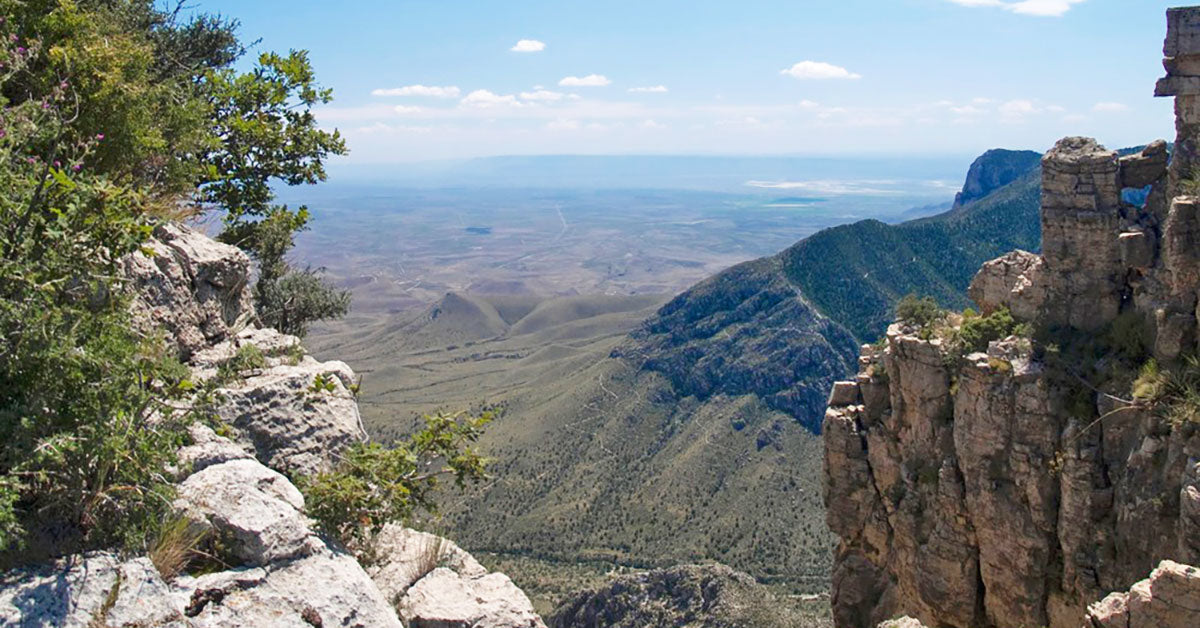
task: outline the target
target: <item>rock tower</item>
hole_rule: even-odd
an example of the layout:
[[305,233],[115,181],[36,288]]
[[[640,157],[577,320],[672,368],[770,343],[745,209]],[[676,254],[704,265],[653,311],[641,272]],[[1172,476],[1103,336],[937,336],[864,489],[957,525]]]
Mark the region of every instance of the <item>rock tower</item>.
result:
[[[1197,351],[1200,284],[1200,199],[1190,197],[1200,162],[1200,7],[1169,10],[1164,64],[1168,75],[1157,84],[1156,95],[1176,97],[1177,137],[1172,156],[1163,140],[1124,157],[1087,138],[1064,138],[1042,158],[1042,254],[1015,251],[983,265],[968,291],[986,316],[1005,308],[1040,339],[1014,335],[964,350],[959,316],[926,326],[900,322],[890,327],[883,347],[863,347],[856,379],[836,384],[824,422],[827,521],[840,540],[834,561],[832,600],[838,627],[866,627],[905,614],[933,626],[1016,628],[1029,627],[1200,625],[1200,571],[1172,562],[1200,565],[1200,423],[1167,419],[1159,406],[1134,399],[1130,387],[1142,360],[1169,366]],[[1134,356],[1094,355],[1066,344],[1103,346],[1122,333]],[[1195,600],[1190,609],[1166,603],[1156,586],[1178,599]],[[1147,192],[1144,206],[1124,202],[1129,189]],[[1066,339],[1061,347],[1043,338]]]

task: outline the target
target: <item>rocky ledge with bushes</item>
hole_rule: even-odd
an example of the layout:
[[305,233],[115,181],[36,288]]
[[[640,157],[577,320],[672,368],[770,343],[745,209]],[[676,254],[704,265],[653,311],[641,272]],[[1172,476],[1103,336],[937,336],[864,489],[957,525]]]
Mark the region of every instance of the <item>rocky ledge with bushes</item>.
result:
[[[1195,175],[1200,143],[1200,7],[1168,11],[1167,76],[1156,93],[1176,96],[1178,138],[1169,165],[1163,141],[1124,158],[1086,138],[1065,138],[1042,159],[1042,254],[1015,252],[983,265],[969,291],[981,313],[947,314],[926,301],[907,300],[880,345],[863,347],[857,378],[834,386],[824,424],[827,522],[839,538],[832,580],[833,613],[838,627],[866,628],[905,614],[885,625],[1020,628],[1200,626],[1200,569],[1200,532],[1200,367],[1197,328],[1200,297],[1200,216]],[[1122,201],[1122,190],[1150,186],[1143,208]]]
[[144,556],[99,552],[63,557],[51,563],[17,569],[0,576],[0,626],[304,626],[533,628],[544,626],[525,594],[501,573],[489,573],[468,554],[446,539],[389,524],[355,553],[320,532],[305,511],[305,499],[292,480],[325,470],[348,445],[367,439],[355,399],[358,378],[341,362],[321,362],[306,354],[297,338],[256,326],[249,288],[250,260],[240,251],[178,224],[160,225],[146,251],[127,257],[124,267],[134,298],[134,317],[146,333],[164,333],[191,371],[191,382],[207,393],[192,402],[210,404],[218,430],[198,422],[189,429],[190,442],[179,451],[177,468],[163,470],[178,480],[173,512],[179,519]]

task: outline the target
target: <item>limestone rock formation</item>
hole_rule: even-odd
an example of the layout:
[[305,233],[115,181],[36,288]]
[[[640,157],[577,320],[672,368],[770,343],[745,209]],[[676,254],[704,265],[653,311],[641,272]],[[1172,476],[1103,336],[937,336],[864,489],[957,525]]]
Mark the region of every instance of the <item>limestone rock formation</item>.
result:
[[187,359],[194,352],[227,339],[252,321],[254,314],[249,285],[250,263],[248,256],[237,248],[214,241],[196,230],[178,224],[168,223],[157,227],[142,252],[128,256],[123,261],[128,286],[134,296],[133,311],[137,322],[148,332],[162,331],[177,348],[181,357]]
[[[1165,563],[1148,582],[1161,583],[1162,593],[1145,593],[1154,586],[1138,583],[1130,594],[1087,608],[1109,593],[1128,589],[1164,558],[1197,563],[1200,525],[1200,429],[1190,421],[1172,422],[1152,405],[1126,399],[1140,363],[1118,363],[1155,357],[1164,364],[1198,348],[1196,335],[1200,284],[1200,222],[1194,198],[1170,196],[1191,173],[1200,127],[1200,8],[1170,10],[1165,79],[1157,93],[1178,95],[1177,150],[1169,165],[1162,141],[1124,159],[1088,138],[1065,138],[1042,158],[1042,255],[1016,251],[984,265],[968,292],[986,314],[1007,307],[1015,319],[1062,338],[1063,346],[1015,337],[993,340],[983,352],[960,352],[954,318],[937,329],[893,324],[882,348],[863,347],[857,379],[837,385],[824,421],[827,522],[840,539],[835,556],[832,599],[837,626],[867,627],[906,614],[928,625],[1075,628],[1090,614],[1092,625],[1171,625],[1165,610],[1181,598],[1200,609],[1190,569]],[[1117,338],[1139,350],[1135,356],[1095,355],[1074,348]],[[1143,208],[1123,202],[1123,188],[1151,188]]]
[[401,617],[410,628],[544,628],[541,618],[537,616],[529,599],[508,577],[500,573],[490,573],[470,555],[452,542],[438,536],[390,524],[373,539],[372,558],[367,567],[368,573],[387,598],[395,603]]
[[244,459],[230,461],[207,467],[189,477],[180,484],[175,507],[198,527],[213,531],[217,537],[228,540],[230,551],[245,564],[259,566],[312,554],[322,544],[309,527],[307,517],[303,514],[304,500],[299,491],[282,475],[267,468],[257,461]]
[[488,571],[469,554],[450,541],[438,536],[389,523],[373,540],[372,554],[374,558],[367,567],[369,573],[389,600],[399,600],[410,587],[436,567],[446,567],[464,578],[477,578],[487,575]]
[[1189,628],[1200,625],[1200,607],[1197,603],[1200,598],[1200,569],[1167,560],[1161,563],[1148,578],[1133,585],[1128,592],[1114,593],[1089,607],[1087,628]]
[[357,386],[357,378],[348,366],[339,361],[320,362],[306,355],[298,363],[272,366],[219,390],[222,400],[216,409],[220,418],[234,430],[238,437],[252,445],[259,459],[272,468],[288,474],[310,474],[327,469],[338,453],[349,445],[367,438],[352,389]]
[[409,628],[545,628],[545,624],[533,611],[528,600],[505,574],[492,573],[472,578],[464,576],[448,568],[438,567],[411,586],[398,603],[399,614]]
[[[180,225],[162,225],[156,229],[147,254],[138,253],[124,260],[136,320],[149,333],[165,332],[198,383],[219,378],[214,410],[228,431],[229,439],[198,423],[189,429],[190,443],[179,450],[176,468],[163,470],[178,480],[175,513],[216,541],[227,570],[165,580],[148,557],[121,558],[105,553],[66,557],[52,564],[16,570],[0,576],[0,626],[160,626],[204,628],[326,626],[402,628],[398,606],[409,628],[424,626],[449,627],[536,628],[543,625],[526,596],[503,574],[489,573],[468,554],[443,539],[391,525],[379,538],[369,574],[354,556],[317,532],[304,512],[304,498],[289,478],[326,470],[345,447],[366,438],[355,397],[358,377],[343,362],[320,362],[305,353],[297,338],[257,326],[248,288],[249,260],[242,252]],[[244,352],[256,359],[231,377],[227,372]],[[429,545],[438,547],[431,567],[421,568]]]
[[0,576],[0,625],[21,628],[56,626],[67,628],[88,628],[93,626],[187,626],[179,609],[175,607],[169,586],[164,582],[148,559],[139,558],[123,562],[113,554],[96,553],[65,558],[53,564],[13,571]]

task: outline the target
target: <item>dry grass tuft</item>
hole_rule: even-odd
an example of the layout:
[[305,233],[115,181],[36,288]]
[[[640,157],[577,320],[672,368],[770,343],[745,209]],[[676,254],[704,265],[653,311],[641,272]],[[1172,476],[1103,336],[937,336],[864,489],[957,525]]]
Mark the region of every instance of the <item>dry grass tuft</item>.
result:
[[165,581],[170,581],[183,572],[196,560],[208,556],[201,548],[209,536],[207,531],[191,524],[188,519],[180,517],[167,523],[150,546],[148,553],[149,558]]
[[412,564],[410,574],[412,582],[416,582],[437,568],[448,555],[449,546],[447,540],[439,536],[433,535],[426,536],[422,535],[418,541],[418,551],[416,561]]

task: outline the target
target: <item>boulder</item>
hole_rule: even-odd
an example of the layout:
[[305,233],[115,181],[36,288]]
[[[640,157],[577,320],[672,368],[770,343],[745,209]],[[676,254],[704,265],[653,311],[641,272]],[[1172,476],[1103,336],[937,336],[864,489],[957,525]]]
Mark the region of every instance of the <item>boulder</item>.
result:
[[1166,176],[1169,156],[1165,140],[1157,140],[1146,146],[1140,153],[1120,158],[1119,162],[1121,185],[1126,188],[1142,188],[1152,184]]
[[487,575],[488,571],[469,554],[450,541],[439,536],[406,528],[395,524],[387,524],[373,540],[370,552],[372,558],[367,567],[367,572],[389,600],[398,601],[411,586],[437,567],[445,567],[466,578],[477,578]]
[[191,444],[183,447],[177,452],[178,462],[178,470],[183,478],[212,466],[233,460],[250,459],[254,456],[244,448],[216,434],[211,428],[197,423],[188,428]]
[[1006,308],[1019,320],[1034,320],[1042,309],[1047,298],[1046,287],[1042,279],[1043,264],[1040,256],[1024,251],[1017,250],[985,263],[973,278],[968,290],[968,295],[980,308],[984,315],[988,315],[1002,308]]
[[861,397],[857,381],[843,381],[834,383],[828,403],[829,407],[842,407],[861,403]]
[[237,248],[217,242],[190,228],[174,223],[158,225],[143,252],[131,254],[123,260],[123,270],[128,288],[135,297],[131,306],[135,322],[147,333],[164,332],[182,359],[188,359],[196,351],[226,340],[255,318],[249,285],[250,263],[248,256]]
[[505,574],[493,573],[473,578],[465,577],[448,568],[438,567],[409,587],[398,605],[399,614],[409,628],[546,628],[525,595]]
[[325,545],[313,533],[303,512],[304,501],[302,495],[285,477],[254,460],[232,460],[207,467],[187,478],[179,487],[175,507],[197,526],[211,530],[226,543],[229,551],[246,564],[259,566],[282,560],[309,555]]
[[186,576],[177,579],[173,590],[176,604],[188,619],[189,625],[198,628],[235,628],[252,626],[256,628],[330,628],[334,627],[403,628],[391,606],[352,556],[325,547],[310,555],[296,560],[278,563],[267,568],[239,569],[196,577]]
[[1133,585],[1127,593],[1114,593],[1088,608],[1087,626],[1095,628],[1193,628],[1200,625],[1200,569],[1165,559],[1151,574],[1149,578]]

